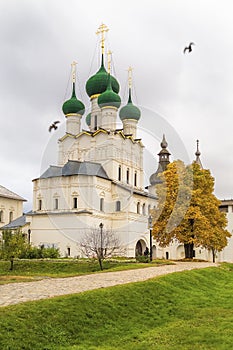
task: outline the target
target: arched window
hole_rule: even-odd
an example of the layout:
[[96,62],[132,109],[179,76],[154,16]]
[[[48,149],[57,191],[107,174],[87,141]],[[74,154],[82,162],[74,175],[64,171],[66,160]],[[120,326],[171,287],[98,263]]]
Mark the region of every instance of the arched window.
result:
[[9,223],[13,221],[13,212],[11,212],[13,211],[9,212]]
[[120,201],[116,201],[116,211],[120,211],[121,209],[121,202]]
[[121,165],[119,165],[118,170],[118,180],[121,181]]
[[55,198],[54,203],[54,209],[58,209],[58,198]]
[[2,209],[0,212],[0,222],[4,222],[4,214]]
[[78,199],[79,198],[75,197],[73,199],[73,208],[76,209],[78,208]]
[[38,201],[38,210],[42,210],[42,201],[40,198]]
[[140,202],[138,202],[137,205],[137,214],[140,214]]
[[142,214],[145,215],[146,215],[146,207],[145,202],[142,207]]
[[97,115],[95,115],[94,118],[94,130],[97,130],[98,125],[97,124]]
[[100,198],[100,211],[104,211],[104,198]]
[[151,205],[149,203],[148,208],[148,215],[150,215]]
[[134,177],[134,186],[137,186],[137,173],[135,170]]
[[127,168],[126,175],[126,181],[128,185],[129,183],[129,168]]

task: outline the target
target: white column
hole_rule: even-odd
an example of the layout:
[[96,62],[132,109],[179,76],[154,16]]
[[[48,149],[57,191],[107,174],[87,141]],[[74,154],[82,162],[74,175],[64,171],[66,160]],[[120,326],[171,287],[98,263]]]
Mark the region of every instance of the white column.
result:
[[80,133],[81,127],[81,115],[79,114],[69,114],[67,115],[66,116],[67,120],[66,121],[66,132],[69,134],[76,135]]
[[133,119],[127,119],[123,120],[123,130],[125,135],[129,135],[130,134],[135,139],[137,135],[136,136],[137,128],[137,120]]

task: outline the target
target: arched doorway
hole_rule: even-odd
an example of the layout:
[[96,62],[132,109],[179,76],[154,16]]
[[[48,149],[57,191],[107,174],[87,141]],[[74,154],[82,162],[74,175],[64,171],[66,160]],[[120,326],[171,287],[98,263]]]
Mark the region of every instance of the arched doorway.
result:
[[138,241],[137,241],[135,249],[135,254],[136,258],[137,256],[141,256],[143,255],[146,248],[146,244],[144,240],[140,240]]

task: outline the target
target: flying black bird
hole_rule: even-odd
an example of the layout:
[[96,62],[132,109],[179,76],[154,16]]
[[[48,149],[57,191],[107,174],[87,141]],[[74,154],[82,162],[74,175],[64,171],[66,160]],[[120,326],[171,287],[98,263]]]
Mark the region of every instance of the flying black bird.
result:
[[192,45],[196,45],[192,42],[190,42],[190,44],[184,48],[183,52],[185,55],[185,53],[187,49],[189,53],[190,52],[192,51]]
[[52,123],[49,127],[49,131],[50,133],[52,129],[56,130],[58,127],[56,124],[60,123],[60,121],[56,121]]

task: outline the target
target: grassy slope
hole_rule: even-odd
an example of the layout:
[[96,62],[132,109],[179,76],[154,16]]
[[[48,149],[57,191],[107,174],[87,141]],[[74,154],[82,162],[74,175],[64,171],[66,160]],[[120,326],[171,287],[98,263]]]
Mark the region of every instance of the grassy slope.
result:
[[[0,260],[0,284],[15,282],[29,281],[47,276],[48,277],[61,277],[74,276],[91,273],[100,272],[100,268],[98,262],[93,259],[87,260],[89,259],[62,259],[58,260],[54,259],[48,260],[15,260],[13,272],[9,270],[10,262]],[[103,261],[104,270],[113,271],[130,269],[145,268],[149,266],[155,266],[163,264],[171,264],[172,262],[165,260],[155,260],[152,264],[136,263],[135,260],[109,260],[111,259]]]
[[0,309],[0,349],[4,350],[39,349],[73,349],[92,350],[96,349],[113,350],[119,349],[140,350],[145,348],[166,350],[171,349],[179,350],[190,349],[232,349],[233,339],[232,323],[233,319],[233,271],[220,268],[209,268],[202,270],[196,270],[172,274],[144,282],[114,287],[88,292],[82,294],[56,298],[42,301],[26,303]]

